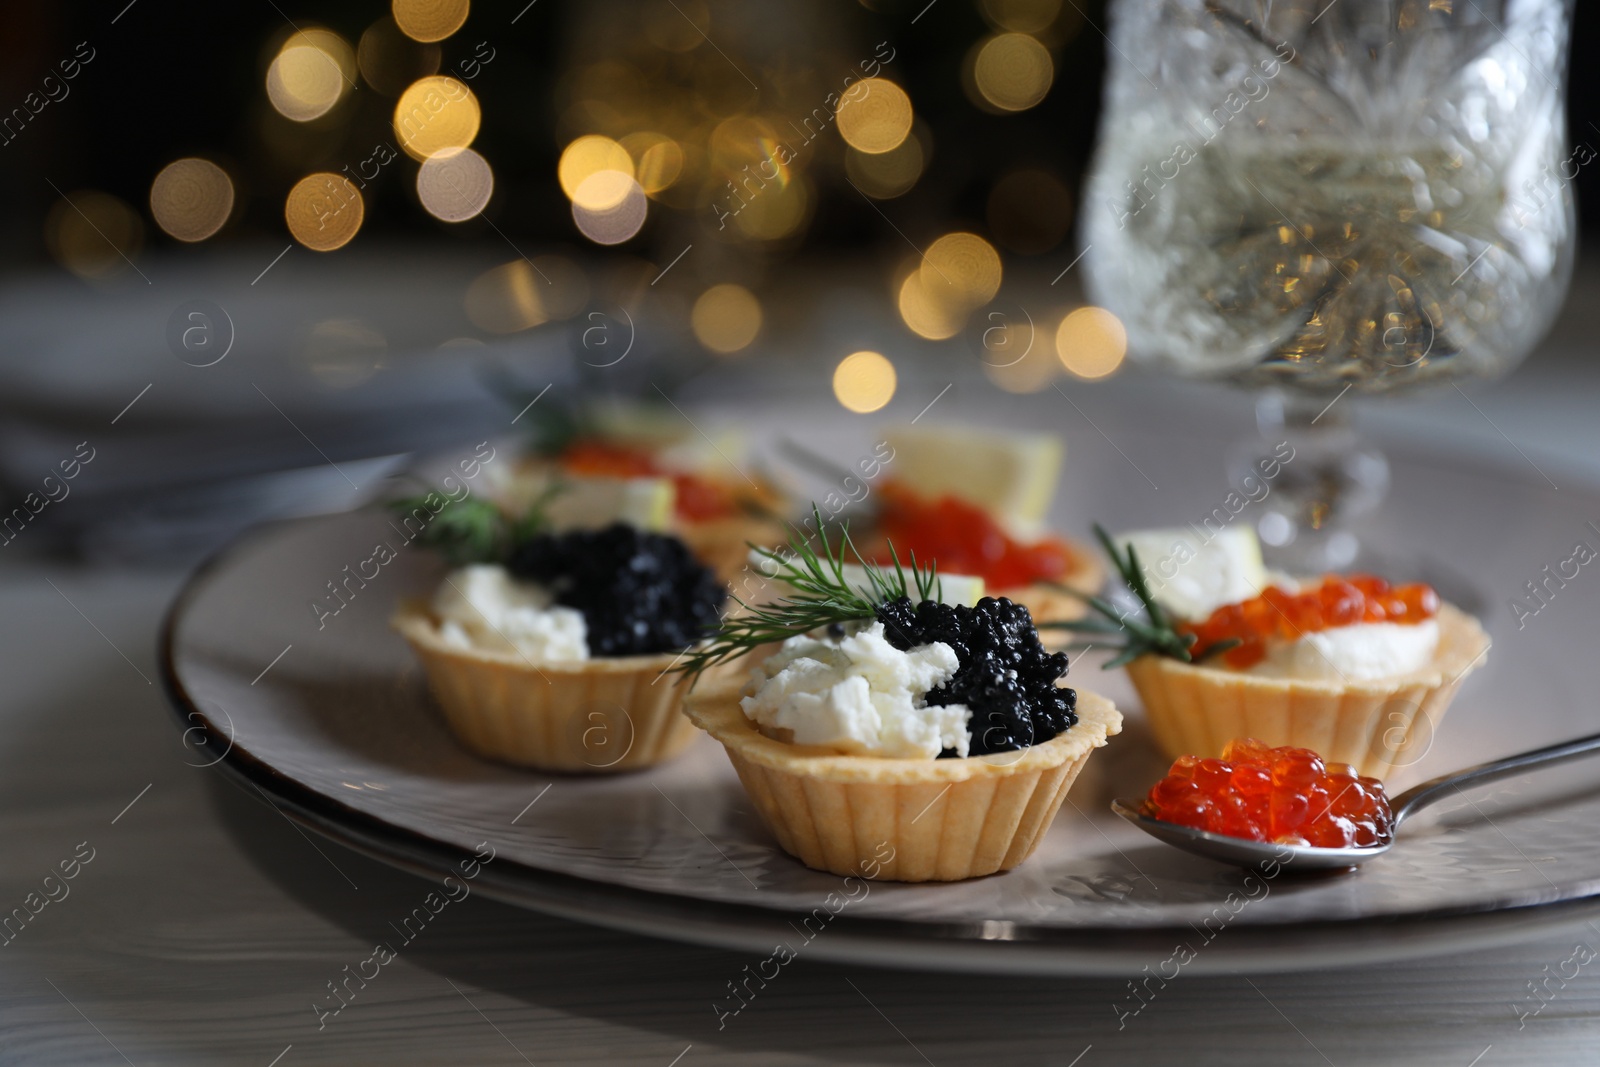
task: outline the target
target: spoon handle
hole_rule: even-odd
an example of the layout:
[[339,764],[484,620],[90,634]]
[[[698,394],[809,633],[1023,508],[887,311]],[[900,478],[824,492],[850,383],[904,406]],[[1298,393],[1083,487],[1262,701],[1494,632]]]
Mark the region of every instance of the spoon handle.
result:
[[1427,781],[1395,797],[1392,802],[1393,825],[1396,829],[1406,817],[1438,801],[1462,786],[1475,785],[1511,776],[1531,768],[1573,759],[1600,751],[1600,733],[1481,764]]

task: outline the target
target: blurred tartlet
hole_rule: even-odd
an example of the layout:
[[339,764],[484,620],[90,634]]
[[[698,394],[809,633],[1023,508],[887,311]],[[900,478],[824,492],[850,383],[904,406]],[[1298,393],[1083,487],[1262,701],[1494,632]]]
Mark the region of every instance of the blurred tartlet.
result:
[[583,773],[625,771],[653,765],[679,753],[696,735],[681,711],[685,685],[668,668],[716,627],[726,593],[719,581],[678,539],[621,523],[556,533],[533,522],[510,523],[493,505],[469,500],[432,539],[458,567],[445,575],[431,600],[403,602],[392,623],[417,654],[447,724],[462,743],[481,756],[543,770]]
[[635,524],[675,534],[724,580],[742,571],[749,545],[781,545],[788,534],[782,518],[789,503],[774,481],[760,472],[734,465],[745,449],[737,435],[722,433],[719,440],[701,439],[674,413],[670,420],[644,406],[615,411],[601,408],[578,415],[564,413],[561,433],[545,433],[532,449],[505,467],[491,472],[496,498],[513,512],[531,503],[551,484],[564,481],[614,483],[633,500]]
[[1024,435],[943,425],[901,428],[884,434],[894,453],[889,475],[878,488],[872,530],[862,539],[868,558],[887,564],[891,542],[902,558],[935,563],[945,572],[981,576],[991,594],[1027,605],[1037,623],[1082,617],[1084,604],[1069,591],[1093,593],[1104,580],[1104,573],[1092,549],[1047,530],[1046,521],[1063,463],[1063,445],[1056,435]]

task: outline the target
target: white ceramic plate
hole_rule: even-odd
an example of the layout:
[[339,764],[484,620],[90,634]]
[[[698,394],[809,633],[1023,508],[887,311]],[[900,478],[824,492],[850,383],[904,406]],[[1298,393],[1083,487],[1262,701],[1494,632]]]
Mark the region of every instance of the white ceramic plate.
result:
[[[763,829],[718,744],[704,737],[676,762],[647,772],[613,777],[553,777],[489,763],[464,752],[443,728],[405,644],[386,627],[395,599],[429,589],[439,567],[421,552],[406,550],[320,626],[311,602],[395,533],[381,514],[363,513],[268,527],[198,572],[173,607],[164,638],[166,685],[197,755],[243,777],[308,826],[371,855],[426,874],[443,875],[487,841],[496,852],[479,883],[504,900],[609,926],[769,954],[778,942],[815,957],[955,969],[1050,973],[1269,970],[1382,960],[1520,936],[1523,929],[1600,912],[1600,791],[1595,764],[1577,764],[1476,791],[1408,823],[1396,850],[1350,875],[1268,881],[1167,848],[1119,821],[1106,808],[1112,795],[1137,795],[1164,771],[1122,675],[1077,662],[1069,680],[1108,694],[1130,713],[1127,731],[1095,756],[1036,855],[1011,873],[954,885],[873,884],[834,914],[817,911],[843,883],[790,860]],[[1524,468],[1423,457],[1396,460],[1394,490],[1378,534],[1415,558],[1449,560],[1439,573],[1471,576],[1446,591],[1480,612],[1497,642],[1487,665],[1470,679],[1427,756],[1407,773],[1410,780],[1593,730],[1597,599],[1578,588],[1599,579],[1585,572],[1520,632],[1506,604],[1545,563],[1565,559],[1600,510],[1600,495],[1565,479],[1558,494]],[[1160,499],[1128,506],[1130,471],[1081,426],[1067,434],[1076,454],[1068,529],[1082,529],[1090,516],[1131,524],[1159,505],[1204,514],[1208,490],[1174,488],[1199,449],[1178,450],[1150,429],[1151,448],[1124,458],[1168,486]]]

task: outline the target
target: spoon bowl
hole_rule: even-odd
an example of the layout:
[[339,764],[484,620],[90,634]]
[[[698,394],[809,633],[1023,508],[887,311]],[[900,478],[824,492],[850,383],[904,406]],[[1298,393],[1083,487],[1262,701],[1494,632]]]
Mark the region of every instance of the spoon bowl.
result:
[[1110,806],[1117,815],[1164,842],[1194,854],[1243,867],[1260,868],[1278,864],[1293,872],[1318,871],[1350,868],[1387,851],[1393,846],[1393,837],[1386,843],[1366,847],[1328,848],[1263,842],[1217,834],[1155,819],[1142,813],[1138,801],[1115,799]]
[[1263,842],[1217,834],[1153,818],[1143,813],[1140,800],[1113,799],[1110,807],[1117,815],[1164,842],[1194,854],[1237,866],[1258,868],[1279,864],[1294,872],[1352,869],[1392,849],[1401,823],[1413,813],[1469,786],[1509,777],[1529,769],[1571,760],[1600,751],[1600,733],[1481,764],[1429,780],[1391,799],[1391,833],[1388,841],[1367,847],[1329,848]]

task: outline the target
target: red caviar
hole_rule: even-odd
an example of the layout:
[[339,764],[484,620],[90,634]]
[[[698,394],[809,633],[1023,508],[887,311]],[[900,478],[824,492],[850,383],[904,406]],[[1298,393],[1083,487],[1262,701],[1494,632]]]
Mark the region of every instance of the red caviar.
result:
[[[882,510],[880,533],[891,543],[902,564],[909,565],[912,552],[919,564],[936,563],[942,573],[982,576],[987,587],[997,590],[1013,589],[1040,580],[1060,579],[1074,565],[1073,550],[1062,540],[1048,537],[1028,544],[1012,538],[987,511],[950,494],[930,499],[890,480],[881,487]],[[888,563],[892,558],[886,546],[877,553],[877,562]]]
[[1392,813],[1381,781],[1360,775],[1347,763],[1326,763],[1312,750],[1293,747],[1272,748],[1255,739],[1236,739],[1227,743],[1221,759],[1182,756],[1172,764],[1169,774],[1151,789],[1144,804],[1144,813],[1159,820],[1227,836],[1278,843],[1322,847],[1365,847],[1388,841],[1392,831]]
[[1261,596],[1217,609],[1204,622],[1179,624],[1178,631],[1196,634],[1195,650],[1198,657],[1220,641],[1232,639],[1241,643],[1221,654],[1227,666],[1243,669],[1260,662],[1266,655],[1269,640],[1295,641],[1306,633],[1361,623],[1387,622],[1414,624],[1435,616],[1441,603],[1436,592],[1427,584],[1413,583],[1396,587],[1371,575],[1333,576],[1326,576],[1319,585],[1292,594],[1276,586],[1269,587]]
[[739,510],[734,492],[729,486],[694,474],[664,470],[649,449],[597,440],[582,440],[569,445],[558,459],[565,471],[577,475],[618,478],[651,477],[671,477],[675,487],[675,511],[680,518],[692,521],[704,521],[737,515]]

